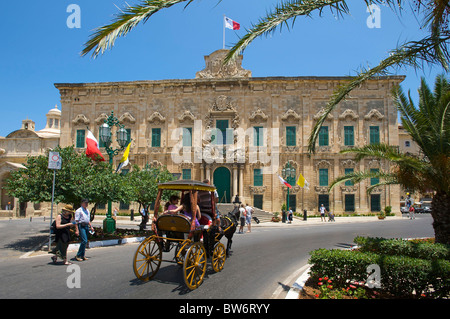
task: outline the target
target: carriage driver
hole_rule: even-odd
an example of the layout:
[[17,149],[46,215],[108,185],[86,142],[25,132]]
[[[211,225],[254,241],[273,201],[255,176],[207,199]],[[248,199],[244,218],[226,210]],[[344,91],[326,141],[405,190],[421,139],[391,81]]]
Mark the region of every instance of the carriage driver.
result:
[[[216,215],[216,219],[213,221],[213,225],[219,227],[220,230],[220,214],[217,208],[217,205],[219,197],[217,191],[218,190],[214,190],[214,202]],[[205,179],[204,181],[203,179],[203,183],[210,185],[210,183],[209,179]]]

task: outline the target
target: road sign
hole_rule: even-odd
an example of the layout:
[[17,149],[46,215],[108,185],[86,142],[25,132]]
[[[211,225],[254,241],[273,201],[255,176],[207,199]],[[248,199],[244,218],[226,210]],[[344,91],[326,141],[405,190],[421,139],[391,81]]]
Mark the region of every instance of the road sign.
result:
[[61,163],[62,163],[60,155],[58,152],[49,152],[49,161],[48,168],[51,169],[61,169]]

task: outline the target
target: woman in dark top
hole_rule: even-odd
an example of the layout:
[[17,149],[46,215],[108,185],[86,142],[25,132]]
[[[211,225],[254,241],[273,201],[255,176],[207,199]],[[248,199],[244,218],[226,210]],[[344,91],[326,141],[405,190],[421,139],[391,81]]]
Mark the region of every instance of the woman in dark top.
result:
[[74,211],[72,205],[67,205],[62,209],[62,213],[56,217],[56,225],[55,236],[56,248],[51,252],[56,255],[51,258],[55,264],[59,256],[63,260],[65,265],[70,265],[71,263],[67,261],[67,250],[70,240],[70,227],[76,226],[72,221]]

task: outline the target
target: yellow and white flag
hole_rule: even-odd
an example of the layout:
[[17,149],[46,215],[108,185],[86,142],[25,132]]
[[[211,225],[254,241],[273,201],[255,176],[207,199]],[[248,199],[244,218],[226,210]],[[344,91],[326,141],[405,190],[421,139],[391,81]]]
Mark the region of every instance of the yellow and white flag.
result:
[[297,185],[299,185],[301,187],[309,190],[309,184],[306,179],[301,175],[303,174],[300,174],[298,179],[297,181]]
[[121,169],[129,164],[129,162],[128,158],[130,150],[131,142],[129,142],[128,146],[127,146],[122,158],[119,163],[118,167],[116,171],[117,172]]

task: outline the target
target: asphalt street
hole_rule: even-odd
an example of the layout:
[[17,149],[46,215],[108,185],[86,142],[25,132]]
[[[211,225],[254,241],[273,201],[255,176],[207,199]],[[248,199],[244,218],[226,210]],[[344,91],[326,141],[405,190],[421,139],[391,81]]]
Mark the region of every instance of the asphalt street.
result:
[[[33,247],[47,240],[48,223],[41,218],[32,220],[0,220],[0,299],[31,298],[91,298],[124,299],[156,298],[165,299],[220,299],[224,298],[241,299],[260,299],[283,298],[296,278],[299,269],[307,263],[310,251],[319,248],[345,248],[353,245],[353,239],[357,236],[400,237],[405,238],[434,236],[430,215],[418,215],[415,220],[404,219],[351,223],[328,223],[307,225],[299,223],[280,227],[254,227],[252,233],[233,235],[232,256],[226,260],[224,269],[219,273],[214,273],[209,265],[203,283],[198,289],[191,291],[185,288],[181,266],[164,262],[153,280],[143,283],[136,279],[132,269],[132,259],[138,244],[129,244],[118,246],[88,249],[87,254],[90,259],[83,262],[74,261],[74,265],[79,266],[80,287],[71,287],[72,274],[76,272],[64,265],[53,265],[48,254],[39,254],[27,255]],[[163,254],[165,259],[173,258],[173,252]],[[69,252],[69,258],[73,258],[76,252]],[[221,240],[226,245],[226,238]]]

